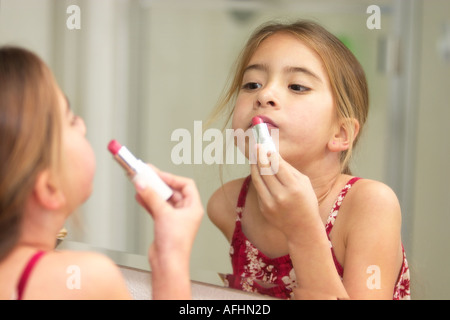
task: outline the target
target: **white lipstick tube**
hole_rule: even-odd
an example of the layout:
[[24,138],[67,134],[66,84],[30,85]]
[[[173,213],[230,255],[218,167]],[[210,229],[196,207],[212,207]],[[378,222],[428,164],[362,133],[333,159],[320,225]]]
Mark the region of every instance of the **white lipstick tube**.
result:
[[258,117],[254,117],[252,120],[253,127],[252,128],[253,133],[256,143],[259,144],[263,145],[267,151],[273,152],[277,152],[276,147],[269,132],[266,122],[265,124],[262,119]]
[[136,158],[125,146],[121,146],[116,140],[112,140],[108,146],[109,151],[113,154],[114,158],[126,171],[128,175],[132,180],[139,179],[139,182],[142,183],[156,191],[164,200],[168,200],[173,194],[172,189],[163,181],[161,179],[155,171],[141,160]]

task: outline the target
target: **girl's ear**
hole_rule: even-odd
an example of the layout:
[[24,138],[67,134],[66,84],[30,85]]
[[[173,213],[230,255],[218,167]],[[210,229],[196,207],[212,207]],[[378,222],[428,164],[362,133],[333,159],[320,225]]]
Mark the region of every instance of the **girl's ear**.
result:
[[51,173],[50,170],[46,169],[38,174],[33,191],[36,201],[43,207],[49,210],[57,210],[66,204],[66,200],[63,192],[57,183],[54,174]]
[[359,127],[360,129],[359,123],[356,119],[352,118],[348,119],[342,121],[335,129],[332,136],[329,141],[328,146],[329,150],[333,152],[339,152],[343,151],[348,150],[355,139],[359,132]]

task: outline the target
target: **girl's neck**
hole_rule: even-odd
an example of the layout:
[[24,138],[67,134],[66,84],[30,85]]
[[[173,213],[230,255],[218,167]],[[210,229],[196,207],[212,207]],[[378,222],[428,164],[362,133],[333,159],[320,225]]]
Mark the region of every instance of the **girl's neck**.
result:
[[51,211],[46,211],[40,210],[42,211],[25,214],[21,226],[21,236],[18,242],[18,245],[33,247],[40,250],[53,250],[55,247],[57,239],[57,235],[62,228],[64,223],[64,216],[62,213]]
[[40,236],[36,236],[36,235],[31,233],[31,234],[22,235],[17,245],[19,247],[26,247],[33,248],[37,250],[41,250],[48,251],[52,250],[55,248],[57,239],[56,240],[56,235],[47,235],[45,236],[41,234]]
[[341,174],[340,172],[337,172],[333,173],[327,174],[320,176],[314,177],[310,177],[310,180],[313,188],[316,194],[318,201],[318,203],[319,207],[322,203],[328,196],[331,192],[333,188],[336,184]]
[[309,177],[313,189],[316,195],[319,207],[328,200],[327,199],[335,193],[333,189],[339,182],[341,175],[342,177],[340,162],[338,156],[334,154],[329,155],[311,163],[297,163],[293,166],[300,172]]

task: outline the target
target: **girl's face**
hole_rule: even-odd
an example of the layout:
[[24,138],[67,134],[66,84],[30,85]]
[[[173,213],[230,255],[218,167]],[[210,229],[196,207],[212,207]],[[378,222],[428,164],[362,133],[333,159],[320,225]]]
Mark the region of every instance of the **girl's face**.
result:
[[62,127],[61,152],[62,150],[61,178],[63,191],[66,198],[69,212],[71,212],[84,202],[90,195],[92,191],[94,174],[96,165],[95,160],[95,155],[91,146],[85,137],[86,133],[86,128],[83,119],[75,115],[70,108],[68,101],[61,91],[58,92],[62,118]]
[[290,34],[281,32],[270,36],[263,41],[254,53],[245,69],[240,90],[238,94],[232,120],[232,129],[250,129],[253,116],[261,116],[271,129],[279,129],[279,151],[282,157],[292,165],[298,168],[325,156],[327,151],[327,145],[333,135],[333,131],[336,119],[333,99],[327,74],[318,55],[297,38]]

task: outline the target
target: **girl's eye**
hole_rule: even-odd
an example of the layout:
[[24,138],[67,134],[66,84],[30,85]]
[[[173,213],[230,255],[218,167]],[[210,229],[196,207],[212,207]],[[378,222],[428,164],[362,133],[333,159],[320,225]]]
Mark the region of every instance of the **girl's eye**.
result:
[[262,85],[258,83],[252,82],[250,82],[245,84],[241,87],[244,89],[249,90],[253,90],[261,88]]
[[289,88],[294,91],[299,92],[306,92],[310,90],[310,88],[300,85],[296,84],[292,84],[294,85],[289,85]]

